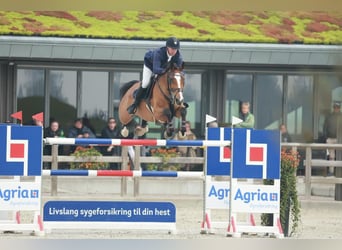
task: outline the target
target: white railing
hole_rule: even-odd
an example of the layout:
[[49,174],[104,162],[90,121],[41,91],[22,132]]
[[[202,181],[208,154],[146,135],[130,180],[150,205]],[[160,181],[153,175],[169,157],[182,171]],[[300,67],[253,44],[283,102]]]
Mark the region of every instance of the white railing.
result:
[[[332,184],[342,184],[342,159],[341,159],[342,144],[333,144],[311,143],[282,143],[282,148],[286,147],[296,151],[299,149],[305,149],[305,155],[300,157],[304,158],[305,174],[304,178],[305,188],[305,197],[310,200],[311,194],[311,183]],[[326,150],[328,149],[334,149],[340,152],[336,154],[338,160],[334,161],[330,161],[325,159],[313,159],[312,156],[313,150]],[[319,176],[315,177],[312,176],[312,171],[313,167],[318,168],[337,167],[335,176],[331,178],[327,178],[323,176]]]

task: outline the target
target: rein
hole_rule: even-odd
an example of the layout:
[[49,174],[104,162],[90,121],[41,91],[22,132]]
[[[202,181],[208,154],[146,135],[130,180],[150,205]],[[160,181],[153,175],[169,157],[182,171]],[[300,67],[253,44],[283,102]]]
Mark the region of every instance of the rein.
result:
[[168,95],[165,93],[160,84],[160,77],[157,81],[159,89],[162,94],[166,100],[168,100],[170,104],[174,105],[176,100],[174,97],[178,94],[177,93],[181,91],[181,89],[179,88],[176,89],[177,91],[173,97],[172,92],[172,88],[170,87],[172,82],[172,78],[168,76],[167,77],[167,85]]

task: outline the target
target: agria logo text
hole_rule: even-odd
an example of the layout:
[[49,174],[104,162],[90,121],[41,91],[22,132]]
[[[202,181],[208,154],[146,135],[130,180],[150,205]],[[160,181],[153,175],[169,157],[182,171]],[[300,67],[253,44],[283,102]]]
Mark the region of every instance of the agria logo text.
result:
[[[271,192],[263,191],[259,188],[254,191],[244,191],[240,188],[239,187],[234,195],[234,200],[237,201],[242,201],[245,203],[249,203],[257,201],[258,202],[263,201],[267,201],[276,202],[279,200],[278,193],[274,192]],[[209,199],[211,197],[216,197],[218,200],[229,199],[230,188],[217,188],[216,189],[214,185],[212,185],[209,191],[208,195]]]
[[23,188],[20,186],[16,187],[18,188],[1,188],[0,186],[0,200],[7,201],[16,200],[16,201],[20,200],[31,199],[38,199],[39,197],[39,190],[37,189],[31,189]]

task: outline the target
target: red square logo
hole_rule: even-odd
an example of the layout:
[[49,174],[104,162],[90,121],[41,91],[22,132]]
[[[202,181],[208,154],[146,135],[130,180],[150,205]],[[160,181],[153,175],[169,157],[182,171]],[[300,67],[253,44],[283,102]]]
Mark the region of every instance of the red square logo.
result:
[[261,162],[263,161],[263,148],[261,147],[250,147],[250,161],[254,161]]
[[224,159],[231,159],[231,149],[228,147],[224,147],[223,155]]
[[25,154],[24,156],[24,149],[25,145],[21,143],[20,144],[18,143],[11,143],[10,146],[10,157],[13,158],[24,158]]

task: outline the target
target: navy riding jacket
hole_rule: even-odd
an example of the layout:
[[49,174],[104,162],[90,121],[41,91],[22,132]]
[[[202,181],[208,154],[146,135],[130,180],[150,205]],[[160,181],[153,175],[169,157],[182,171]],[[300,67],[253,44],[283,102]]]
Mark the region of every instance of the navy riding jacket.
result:
[[181,67],[183,60],[179,50],[177,52],[171,59],[170,62],[168,62],[167,50],[166,47],[162,47],[157,49],[148,51],[145,55],[144,60],[144,64],[155,74],[163,74],[166,69],[169,63],[173,63],[174,63],[179,67]]

